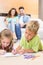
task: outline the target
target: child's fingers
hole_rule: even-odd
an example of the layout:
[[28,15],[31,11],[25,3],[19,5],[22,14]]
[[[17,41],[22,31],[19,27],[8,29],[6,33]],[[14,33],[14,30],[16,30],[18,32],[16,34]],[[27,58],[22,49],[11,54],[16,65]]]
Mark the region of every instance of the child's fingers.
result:
[[0,55],[2,55],[6,53],[6,51],[5,50],[1,50],[0,53]]
[[14,55],[17,54],[16,50],[12,50],[12,52]]
[[19,53],[20,54],[24,54],[24,50],[19,50],[18,54]]

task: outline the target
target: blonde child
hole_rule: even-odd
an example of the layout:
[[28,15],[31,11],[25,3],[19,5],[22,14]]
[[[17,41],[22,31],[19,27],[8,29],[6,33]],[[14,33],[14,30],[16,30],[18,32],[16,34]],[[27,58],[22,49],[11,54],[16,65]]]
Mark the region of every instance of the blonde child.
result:
[[19,45],[16,49],[15,52],[13,49],[13,54],[19,53],[20,54],[27,53],[38,52],[39,50],[43,50],[40,39],[37,35],[37,32],[39,28],[39,24],[38,21],[35,21],[33,20],[29,22],[26,27],[25,34],[23,37],[23,39],[22,37]]
[[12,32],[10,30],[6,29],[4,29],[0,34],[0,54],[3,54],[7,52],[11,52],[13,47],[13,42],[12,44],[13,37]]

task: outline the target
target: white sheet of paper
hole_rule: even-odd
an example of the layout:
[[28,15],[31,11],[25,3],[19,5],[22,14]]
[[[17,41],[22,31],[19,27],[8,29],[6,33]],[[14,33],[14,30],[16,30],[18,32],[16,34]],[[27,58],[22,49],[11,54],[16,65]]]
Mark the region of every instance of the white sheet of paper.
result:
[[15,55],[11,53],[7,53],[2,56],[7,57],[16,57],[21,55],[19,54],[17,54]]

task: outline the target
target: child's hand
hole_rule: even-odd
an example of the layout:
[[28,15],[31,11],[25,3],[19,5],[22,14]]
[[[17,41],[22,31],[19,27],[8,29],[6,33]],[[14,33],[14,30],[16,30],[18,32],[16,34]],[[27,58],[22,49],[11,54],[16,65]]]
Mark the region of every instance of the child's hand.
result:
[[12,52],[14,55],[18,53],[17,52],[16,50],[12,50]]
[[5,50],[0,50],[0,55],[3,55],[7,52]]
[[20,54],[24,54],[26,52],[24,51],[26,50],[22,49],[17,52]]

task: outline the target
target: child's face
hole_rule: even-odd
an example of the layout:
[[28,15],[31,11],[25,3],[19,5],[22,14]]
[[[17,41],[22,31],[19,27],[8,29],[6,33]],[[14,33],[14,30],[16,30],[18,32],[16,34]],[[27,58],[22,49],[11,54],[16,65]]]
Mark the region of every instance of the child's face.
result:
[[35,35],[35,33],[29,30],[27,29],[29,28],[26,28],[25,33],[25,37],[27,41],[31,40]]
[[5,47],[9,46],[10,42],[10,39],[5,37],[4,36],[1,40],[1,43],[3,47]]

